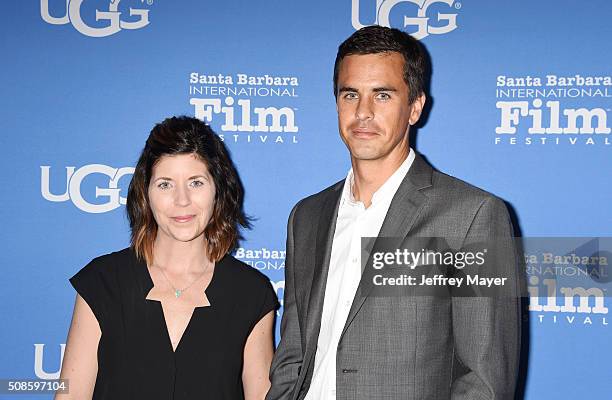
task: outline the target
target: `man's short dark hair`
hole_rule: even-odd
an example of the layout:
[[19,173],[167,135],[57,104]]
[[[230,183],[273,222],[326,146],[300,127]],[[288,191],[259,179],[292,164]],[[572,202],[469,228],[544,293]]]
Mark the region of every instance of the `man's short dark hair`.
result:
[[400,53],[404,59],[404,67],[403,76],[409,90],[409,100],[411,104],[425,91],[426,81],[428,72],[426,55],[422,45],[414,38],[407,33],[394,28],[383,27],[378,25],[373,25],[357,30],[339,46],[335,62],[333,80],[335,97],[338,93],[337,81],[340,63],[344,57],[351,55],[362,55],[395,52]]

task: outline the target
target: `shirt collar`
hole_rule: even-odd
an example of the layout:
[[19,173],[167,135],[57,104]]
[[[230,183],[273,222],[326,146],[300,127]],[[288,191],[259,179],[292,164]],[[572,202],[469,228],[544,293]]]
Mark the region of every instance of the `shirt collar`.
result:
[[[410,149],[407,157],[398,168],[372,196],[372,205],[385,200],[391,200],[402,182],[413,163],[415,159],[415,150]],[[350,205],[354,206],[363,205],[363,203],[355,199],[352,191],[354,180],[353,169],[351,168],[348,173],[345,182],[341,198],[341,205]]]

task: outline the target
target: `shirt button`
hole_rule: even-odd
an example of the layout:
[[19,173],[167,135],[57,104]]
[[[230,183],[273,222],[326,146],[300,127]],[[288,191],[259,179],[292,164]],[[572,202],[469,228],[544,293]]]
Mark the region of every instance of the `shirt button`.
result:
[[358,263],[358,258],[356,257],[355,256],[352,260],[353,263]]
[[336,396],[336,389],[332,389],[331,392],[331,394],[332,396]]

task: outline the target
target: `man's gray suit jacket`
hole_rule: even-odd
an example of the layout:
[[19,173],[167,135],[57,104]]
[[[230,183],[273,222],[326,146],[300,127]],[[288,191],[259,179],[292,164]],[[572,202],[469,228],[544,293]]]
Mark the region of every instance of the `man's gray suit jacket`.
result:
[[[414,296],[394,297],[368,296],[361,291],[365,282],[362,278],[337,347],[336,398],[356,400],[393,399],[512,399],[518,374],[520,330],[520,299],[513,297],[448,297]],[[342,180],[319,193],[301,200],[292,210],[288,224],[285,271],[284,308],[281,325],[281,339],[273,360],[270,375],[272,385],[266,400],[287,400],[302,399],[308,391],[312,377],[336,218],[343,185]],[[438,237],[459,238],[464,244],[475,243],[485,237],[507,242],[507,276],[518,276],[518,261],[512,238],[513,232],[506,207],[501,200],[461,181],[432,169],[417,153],[414,162],[394,196],[378,237]]]

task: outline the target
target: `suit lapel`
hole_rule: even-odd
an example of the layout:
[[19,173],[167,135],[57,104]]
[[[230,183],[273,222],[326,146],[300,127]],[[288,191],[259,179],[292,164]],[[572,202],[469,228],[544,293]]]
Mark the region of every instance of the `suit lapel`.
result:
[[[432,185],[432,169],[415,151],[415,159],[413,163],[393,198],[380,230],[378,237],[387,238],[395,238],[398,242],[392,244],[397,248],[408,234],[427,199],[420,191]],[[341,335],[340,340],[361,308],[372,288],[372,281],[363,273]],[[381,246],[377,238],[371,250],[367,255],[368,259]]]

